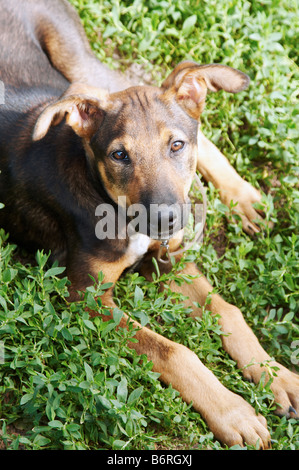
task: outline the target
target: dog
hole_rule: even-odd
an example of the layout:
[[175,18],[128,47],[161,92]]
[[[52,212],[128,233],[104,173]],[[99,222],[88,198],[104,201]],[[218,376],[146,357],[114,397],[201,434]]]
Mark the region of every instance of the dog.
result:
[[[30,250],[41,248],[48,251],[65,266],[71,283],[70,293],[72,300],[91,283],[89,275],[97,279],[100,270],[112,285],[102,297],[103,304],[113,311],[113,287],[124,271],[138,263],[138,271],[147,278],[154,271],[152,258],[157,257],[161,273],[171,272],[172,264],[163,262],[158,255],[161,245],[163,224],[170,230],[169,250],[174,253],[180,246],[185,223],[178,210],[188,202],[188,194],[196,169],[219,189],[222,201],[227,204],[233,201],[242,220],[244,230],[253,234],[260,229],[254,221],[259,217],[252,204],[261,200],[260,193],[240,177],[221,153],[200,131],[200,118],[208,91],[240,92],[249,85],[249,77],[242,72],[220,64],[199,65],[189,61],[179,64],[159,87],[129,84],[124,77],[101,64],[92,52],[78,16],[67,0],[10,0],[0,0],[1,9],[0,28],[0,78],[5,88],[5,103],[0,106],[0,200],[5,206],[0,212],[0,224],[18,244]],[[129,345],[140,354],[146,354],[165,384],[171,384],[202,416],[217,439],[229,446],[249,444],[266,449],[270,447],[270,437],[265,418],[257,414],[244,399],[225,388],[191,350],[135,323],[137,342]],[[268,377],[265,362],[279,369],[271,385],[278,407],[276,413],[297,419],[299,411],[299,377],[276,362],[264,351],[237,307],[229,304],[217,294],[211,294],[210,313],[219,315],[223,346],[244,373],[244,377],[258,383],[263,373]],[[142,204],[148,214],[151,206],[167,205],[156,211],[156,223],[148,219],[144,230],[130,235],[117,230],[115,238],[96,236],[95,228],[100,220],[95,211],[104,204],[111,208],[112,219],[129,207]],[[194,317],[201,316],[201,310],[193,304],[203,305],[213,288],[193,263],[186,263],[183,273],[194,277],[193,283],[179,286],[170,282],[171,290],[183,293],[189,299],[185,304],[192,307]],[[127,328],[129,317],[124,314],[119,327]],[[149,230],[154,227],[156,235],[151,238]],[[125,216],[125,229],[131,219]]]

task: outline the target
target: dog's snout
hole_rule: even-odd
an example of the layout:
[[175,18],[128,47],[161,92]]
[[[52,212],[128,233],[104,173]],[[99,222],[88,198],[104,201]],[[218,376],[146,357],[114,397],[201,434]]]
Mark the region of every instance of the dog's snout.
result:
[[149,225],[151,237],[155,239],[167,239],[172,237],[174,233],[180,230],[182,227],[180,213],[181,215],[180,205],[177,204],[169,205],[164,204],[160,205],[156,205],[152,204],[150,208],[149,214]]
[[157,216],[158,224],[162,228],[164,226],[171,228],[174,226],[178,218],[177,214],[173,208],[166,207],[166,208],[159,209],[158,212]]

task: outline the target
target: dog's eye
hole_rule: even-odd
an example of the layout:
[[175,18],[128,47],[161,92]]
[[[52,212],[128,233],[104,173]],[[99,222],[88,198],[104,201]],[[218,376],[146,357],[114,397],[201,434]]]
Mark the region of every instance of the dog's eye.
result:
[[128,162],[129,160],[128,154],[124,151],[120,150],[112,153],[111,155],[114,160],[120,161],[124,161]]
[[174,142],[171,145],[171,151],[174,152],[179,152],[177,151],[182,150],[185,145],[186,144],[182,141],[179,140]]

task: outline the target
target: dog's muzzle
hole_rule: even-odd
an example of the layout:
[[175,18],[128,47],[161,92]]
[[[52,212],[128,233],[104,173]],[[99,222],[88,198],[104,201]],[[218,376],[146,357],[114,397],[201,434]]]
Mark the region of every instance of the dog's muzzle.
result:
[[187,224],[191,208],[191,204],[174,204],[170,205],[163,204],[159,205],[152,205],[150,208],[150,212],[148,222],[148,236],[153,239],[158,240],[167,240],[171,238],[178,232]]

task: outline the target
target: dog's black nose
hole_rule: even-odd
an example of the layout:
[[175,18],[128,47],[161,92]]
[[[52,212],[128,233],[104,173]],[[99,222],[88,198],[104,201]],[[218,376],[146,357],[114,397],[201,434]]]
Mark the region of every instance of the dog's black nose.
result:
[[178,211],[175,207],[175,205],[170,205],[163,204],[155,206],[153,204],[150,209],[150,217],[149,221],[150,233],[151,238],[158,239],[163,238],[167,239],[171,237],[174,233],[174,232],[178,231],[181,227],[178,216]]

